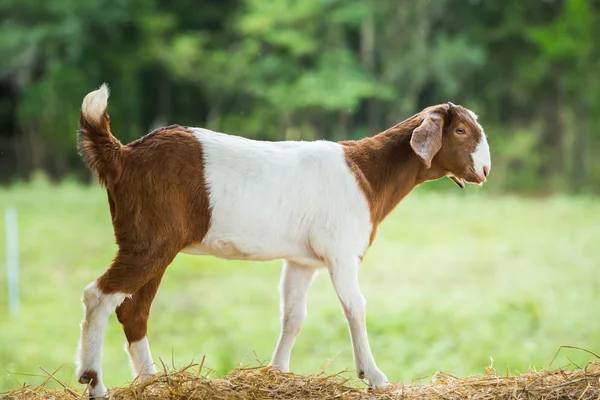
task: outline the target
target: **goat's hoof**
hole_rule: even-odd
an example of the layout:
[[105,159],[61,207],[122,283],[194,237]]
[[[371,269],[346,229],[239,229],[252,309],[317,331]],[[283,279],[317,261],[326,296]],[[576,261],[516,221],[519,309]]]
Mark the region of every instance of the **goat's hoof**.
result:
[[109,397],[105,388],[102,384],[100,384],[95,387],[94,388],[90,387],[88,393],[88,399],[103,400],[108,399]]
[[369,382],[369,387],[375,389],[384,388],[390,385],[387,379],[387,377],[380,371],[378,370],[371,376],[367,378]]
[[106,394],[102,395],[89,395],[88,400],[104,400],[109,399],[108,395]]
[[382,382],[377,384],[369,384],[369,388],[372,389],[380,389],[385,388],[389,386],[389,382],[387,381]]
[[289,372],[289,365],[287,368],[284,363],[280,363],[272,361],[266,368],[271,371],[280,372],[284,373]]
[[87,370],[80,375],[80,376],[78,380],[79,383],[84,384],[90,384],[91,382],[91,386],[95,386],[95,385],[98,381],[97,377],[97,373],[95,371]]

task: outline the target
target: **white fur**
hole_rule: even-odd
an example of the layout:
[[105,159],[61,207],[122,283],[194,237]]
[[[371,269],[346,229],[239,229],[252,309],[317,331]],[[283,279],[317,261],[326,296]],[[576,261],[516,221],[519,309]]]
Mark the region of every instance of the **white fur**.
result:
[[134,377],[139,377],[139,381],[144,381],[157,372],[151,354],[147,338],[146,336],[137,342],[133,342],[128,345],[126,343],[126,350],[130,357],[132,373]]
[[330,274],[333,285],[340,300],[342,307],[347,319],[353,346],[355,363],[358,374],[360,378],[365,378],[369,381],[369,385],[375,387],[384,387],[388,385],[387,377],[379,370],[376,364],[371,351],[367,336],[366,319],[366,301],[359,288],[358,277],[358,269],[359,265],[358,260],[347,257],[336,260],[331,260]]
[[481,177],[485,179],[484,167],[487,167],[488,173],[491,169],[491,159],[489,146],[486,138],[484,133],[482,137],[475,150],[471,155],[473,162],[475,172]]
[[[211,225],[203,241],[187,247],[184,252],[192,254],[208,254],[227,259],[260,260],[285,259],[289,261],[283,272],[281,288],[282,310],[282,332],[271,363],[278,369],[285,370],[289,369],[289,354],[304,319],[306,291],[317,268],[328,266],[332,281],[342,304],[350,328],[356,365],[371,385],[379,387],[387,385],[387,379],[377,367],[370,350],[366,332],[364,299],[358,285],[358,261],[367,249],[372,228],[368,204],[354,176],[347,166],[344,152],[339,144],[325,141],[307,142],[260,142],[193,127],[193,132],[203,146],[205,177],[210,195]],[[288,279],[300,282],[293,284]]]
[[484,131],[481,125],[479,124],[477,115],[473,111],[467,110],[472,117],[479,128],[482,135],[480,140],[474,151],[471,155],[473,162],[474,170],[480,177],[485,178],[484,167],[487,167],[488,173],[491,169],[491,158],[489,145]]
[[81,324],[81,334],[78,346],[77,369],[77,376],[80,377],[84,372],[88,370],[96,372],[98,381],[94,388],[90,387],[90,396],[102,396],[107,392],[102,382],[102,348],[105,330],[109,315],[114,311],[117,306],[123,302],[126,296],[120,293],[107,295],[100,292],[97,288],[96,282],[93,282],[84,289],[83,300],[85,311],[85,317]]
[[187,248],[185,252],[196,254],[208,254],[227,259],[260,260],[287,259],[312,268],[326,267],[326,258],[352,253],[357,257],[365,251],[369,242],[371,226],[368,204],[353,175],[347,167],[343,150],[337,143],[323,141],[309,142],[263,142],[192,128],[203,148],[205,164],[205,177],[210,195],[211,225],[203,241]]
[[108,86],[104,83],[98,90],[91,92],[87,94],[83,101],[81,109],[87,120],[97,123],[101,122],[101,118],[106,110],[109,96],[109,91]]

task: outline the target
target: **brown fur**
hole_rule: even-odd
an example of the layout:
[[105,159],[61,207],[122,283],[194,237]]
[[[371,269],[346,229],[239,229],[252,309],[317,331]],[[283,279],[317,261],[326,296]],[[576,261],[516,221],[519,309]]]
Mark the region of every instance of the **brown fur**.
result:
[[100,180],[106,187],[116,241],[119,248],[112,265],[97,281],[97,287],[104,294],[119,292],[131,295],[117,309],[117,316],[123,327],[129,343],[142,339],[146,334],[149,310],[165,270],[180,250],[194,242],[201,242],[209,227],[210,215],[207,190],[204,175],[202,146],[188,128],[175,125],[159,129],[123,147],[110,133],[109,118],[106,112],[100,126],[96,126],[82,116],[80,124],[80,151],[90,166],[96,170]]
[[[426,181],[442,178],[450,172],[458,177],[472,181],[477,178],[473,176],[471,155],[480,139],[482,134],[470,115],[463,107],[445,104],[427,108],[421,112],[375,136],[356,141],[348,141],[340,142],[344,149],[348,166],[355,176],[369,204],[372,224],[371,244],[373,241],[379,224],[416,186]],[[467,132],[463,135],[458,135],[454,132],[460,128]],[[430,151],[430,157],[421,157]]]
[[80,120],[78,132],[78,150],[80,155],[89,167],[97,172],[100,184],[106,186],[109,181],[114,181],[118,178],[120,159],[122,147],[121,143],[110,132],[110,116],[105,112],[99,124],[87,120],[81,112],[80,116]]
[[135,292],[130,298],[126,298],[124,302],[116,309],[117,318],[122,325],[128,343],[134,343],[144,338],[147,333],[147,327],[151,305],[160,284],[164,271],[163,269],[163,273],[159,273]]

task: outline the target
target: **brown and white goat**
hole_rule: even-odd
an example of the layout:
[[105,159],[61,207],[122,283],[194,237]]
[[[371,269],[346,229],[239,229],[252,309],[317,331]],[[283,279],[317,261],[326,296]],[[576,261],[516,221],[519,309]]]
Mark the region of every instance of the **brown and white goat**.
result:
[[357,141],[331,142],[261,142],[201,129],[174,125],[156,130],[124,147],[110,132],[110,120],[107,113],[108,89],[104,84],[100,89],[88,94],[83,101],[78,135],[80,154],[106,188],[118,250],[110,269],[84,289],[85,318],[81,326],[77,372],[80,383],[90,383],[90,396],[105,395],[101,372],[101,356],[104,331],[110,313],[115,310],[126,336],[134,374],[143,379],[156,372],[146,336],[150,307],[166,268],[179,252],[241,260],[285,260],[280,284],[282,328],[270,365],[281,371],[288,371],[291,350],[306,315],[306,293],[319,268],[327,268],[348,322],[358,377],[366,378],[371,386],[382,387],[388,384],[386,377],[376,365],[367,339],[365,301],[358,284],[358,268],[365,253],[374,239],[378,225],[410,191],[423,182],[448,176],[463,189],[465,181],[482,185],[491,168],[489,149],[485,135],[473,112],[450,103],[430,107],[377,135]]

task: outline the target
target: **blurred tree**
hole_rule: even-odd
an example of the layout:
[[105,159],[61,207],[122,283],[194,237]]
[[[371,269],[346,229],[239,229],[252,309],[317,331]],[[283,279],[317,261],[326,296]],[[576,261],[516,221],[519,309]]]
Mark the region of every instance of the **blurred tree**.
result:
[[[544,69],[537,78],[550,81],[552,89],[548,100],[553,106],[548,116],[554,116],[547,119],[553,123],[547,125],[546,130],[547,143],[551,149],[547,163],[556,167],[557,172],[571,180],[573,189],[581,189],[587,177],[586,151],[590,134],[592,111],[600,93],[598,74],[600,63],[600,47],[597,40],[600,35],[600,30],[591,5],[587,0],[570,0],[565,5],[560,15],[549,24],[539,27],[528,28],[528,35],[540,51],[539,63],[543,63]],[[565,113],[571,113],[572,124],[568,130],[564,123]],[[570,154],[566,141],[571,138]]]
[[70,173],[87,174],[74,149],[79,105],[84,94],[106,80],[114,90],[110,108],[114,133],[125,143],[160,125],[175,123],[201,126],[259,139],[346,139],[372,135],[430,105],[453,100],[479,112],[492,142],[495,180],[499,186],[521,190],[561,189],[565,190],[600,189],[600,161],[594,155],[600,148],[600,84],[597,74],[600,63],[600,4],[592,0],[505,0],[501,2],[478,0],[439,0],[434,2],[399,0],[275,0],[268,2],[257,0],[55,0],[47,3],[30,0],[0,0],[0,58],[0,179],[26,176],[40,168],[58,179]]

